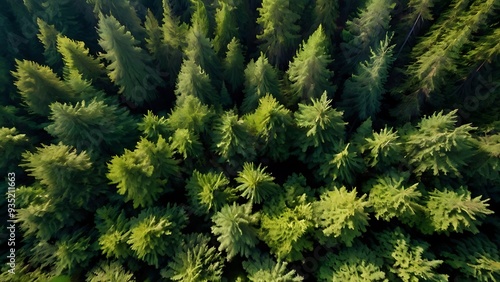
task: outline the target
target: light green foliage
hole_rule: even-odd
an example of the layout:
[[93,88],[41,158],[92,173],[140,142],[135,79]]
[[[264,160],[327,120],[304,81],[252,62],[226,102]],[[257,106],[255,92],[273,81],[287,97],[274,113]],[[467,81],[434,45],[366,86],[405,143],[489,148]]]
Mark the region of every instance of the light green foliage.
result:
[[398,174],[394,172],[391,172],[377,178],[370,187],[369,192],[369,201],[375,212],[375,218],[389,221],[393,218],[397,218],[403,221],[403,222],[412,221],[412,218],[416,216],[416,212],[421,210],[424,208],[419,203],[420,197],[423,195],[417,189],[418,183],[411,185],[406,185],[409,174]]
[[245,121],[249,124],[252,134],[258,137],[259,145],[261,149],[259,153],[263,155],[267,155],[274,160],[286,160],[290,154],[288,149],[290,145],[288,128],[292,125],[293,119],[291,116],[291,112],[278,102],[275,98],[268,94],[259,100],[259,105],[255,112],[246,116],[245,117]]
[[38,115],[47,116],[50,112],[49,104],[56,101],[63,102],[70,102],[74,101],[74,95],[70,88],[62,82],[52,70],[48,67],[40,65],[34,62],[24,60],[22,61],[16,60],[16,71],[13,71],[12,74],[16,80],[15,84],[24,103],[24,104],[28,106],[30,111]]
[[127,242],[137,258],[143,260],[149,265],[153,265],[158,268],[161,257],[172,253],[176,248],[182,236],[181,229],[183,229],[187,223],[188,217],[183,209],[174,205],[172,206],[169,205],[161,208],[155,207],[143,209],[139,215],[131,220],[130,225],[130,236]]
[[55,68],[59,67],[61,63],[61,55],[57,51],[56,45],[57,43],[57,37],[60,35],[58,30],[56,30],[55,26],[47,24],[43,19],[37,18],[37,23],[40,33],[36,35],[40,41],[43,45],[44,49],[44,53],[45,59],[48,65]]
[[4,127],[0,127],[0,155],[3,157],[0,161],[0,171],[15,171],[14,169],[16,168],[18,163],[21,158],[22,153],[27,147],[29,143],[29,140],[26,136],[26,134],[19,134],[15,127],[10,128]]
[[221,54],[227,51],[226,47],[233,39],[235,40],[238,35],[238,26],[236,16],[237,16],[236,12],[237,6],[233,6],[223,2],[220,2],[220,6],[217,10],[215,17],[216,25],[215,33],[215,37],[213,41],[214,48],[217,53]]
[[226,251],[228,261],[238,254],[247,258],[255,252],[255,246],[258,242],[257,233],[255,226],[259,220],[259,214],[252,214],[252,207],[249,205],[238,205],[234,202],[233,205],[226,205],[211,218],[214,224],[211,228],[212,234],[217,237],[217,241],[220,242],[219,251]]
[[176,104],[183,104],[187,96],[193,96],[200,100],[202,104],[215,105],[220,104],[220,97],[212,85],[212,81],[208,74],[194,61],[190,59],[183,61],[177,81],[175,92],[177,96]]
[[71,72],[77,72],[81,74],[83,79],[95,82],[100,79],[105,75],[104,67],[101,62],[89,54],[89,50],[82,41],[74,41],[62,35],[57,35],[57,50],[62,56],[64,64],[64,73],[66,80]]
[[109,262],[103,261],[87,274],[86,282],[134,282],[137,280],[133,277],[135,276],[127,270],[123,268],[121,264],[115,261]]
[[286,0],[262,0],[262,7],[258,8],[259,16],[257,19],[257,23],[261,28],[262,32],[256,38],[262,41],[260,48],[269,57],[272,64],[277,64],[279,65],[285,62],[287,53],[294,47],[298,40],[300,28],[296,23],[300,17],[290,7],[290,1]]
[[41,184],[45,187],[45,192],[51,201],[64,203],[77,207],[85,207],[88,202],[101,191],[95,186],[97,177],[93,176],[92,163],[89,156],[85,151],[77,153],[75,149],[69,146],[60,143],[57,145],[54,144],[37,148],[35,152],[27,152],[23,154],[24,163],[20,165]]
[[238,117],[238,115],[233,111],[226,111],[215,123],[213,134],[214,150],[220,155],[222,160],[228,162],[234,162],[241,163],[240,160],[247,161],[252,161],[255,159],[256,153],[254,146],[255,138],[251,133],[248,124]]
[[313,208],[311,204],[306,202],[306,196],[305,194],[296,198],[296,203],[291,207],[284,206],[274,208],[274,211],[262,214],[261,222],[260,237],[271,249],[271,253],[275,254],[280,260],[294,261],[304,259],[302,252],[306,250],[312,250],[313,244],[307,233],[311,231],[314,225],[313,212]]
[[126,217],[125,212],[114,206],[105,206],[96,210],[95,225],[99,233],[98,243],[103,254],[108,258],[112,257],[119,259],[124,259],[131,255],[131,251],[127,243],[130,233],[129,231],[130,223]]
[[260,56],[256,61],[252,60],[248,63],[244,72],[245,76],[244,90],[245,96],[241,108],[242,112],[247,113],[251,112],[257,108],[259,104],[259,100],[267,95],[271,95],[279,101],[283,102],[279,87],[279,83],[276,70],[271,66],[263,53]]
[[466,187],[461,187],[455,190],[445,189],[443,191],[435,190],[429,193],[429,197],[426,203],[426,212],[428,216],[429,223],[435,231],[448,233],[451,232],[457,232],[470,231],[475,234],[479,232],[478,227],[481,223],[481,219],[494,212],[488,208],[489,204],[487,203],[489,199],[481,200],[481,196],[472,198],[470,193]]
[[303,277],[297,274],[295,270],[291,270],[287,269],[288,263],[280,260],[275,261],[267,255],[260,255],[243,262],[243,267],[248,274],[248,280],[254,282],[272,281],[275,282],[298,282],[303,281]]
[[172,151],[168,144],[163,137],[159,137],[156,143],[143,139],[137,143],[136,149],[133,151],[126,149],[123,155],[119,156],[114,156],[108,166],[109,173],[106,174],[112,184],[116,184],[120,195],[125,195],[125,201],[133,201],[134,208],[151,206],[158,198],[162,194],[170,190],[168,183],[170,178],[176,176],[179,170],[176,160],[172,159]]
[[85,268],[90,262],[90,261],[95,254],[93,245],[92,238],[84,235],[82,231],[75,234],[68,234],[56,242],[53,255],[55,262],[54,272],[56,275],[65,274],[74,274],[80,269]]
[[381,108],[381,103],[382,97],[385,92],[385,84],[387,80],[390,66],[394,60],[393,55],[393,51],[394,45],[389,46],[391,38],[386,35],[385,40],[380,41],[379,45],[375,48],[370,48],[371,55],[369,60],[359,63],[354,73],[345,83],[342,102],[348,116],[357,116],[361,121],[369,117],[374,118]]
[[307,41],[304,41],[290,65],[287,71],[289,80],[292,82],[291,87],[295,98],[304,102],[309,102],[310,99],[319,98],[325,92],[333,94],[334,89],[329,81],[333,74],[327,67],[332,61],[329,54],[327,38],[321,24],[314,33],[309,37]]
[[148,110],[147,114],[143,116],[142,121],[138,124],[138,128],[142,133],[142,135],[151,141],[157,141],[160,136],[166,139],[169,134],[169,129],[168,125],[167,120],[164,116],[160,116],[156,115],[151,111]]
[[224,71],[224,75],[225,81],[231,85],[231,90],[234,91],[242,85],[245,79],[244,76],[244,68],[245,70],[244,61],[244,57],[242,51],[242,47],[239,41],[235,37],[228,43],[227,48],[226,56],[223,61]]
[[62,104],[58,102],[52,103],[50,107],[51,111],[49,119],[53,122],[45,128],[47,132],[65,144],[70,145],[79,150],[86,150],[90,154],[95,154],[107,150],[111,150],[131,140],[131,135],[135,133],[136,123],[134,119],[130,116],[128,110],[114,105],[109,105],[102,101],[94,99],[90,102],[82,101],[74,105],[68,104]]
[[337,149],[339,153],[328,154],[325,159],[327,160],[321,165],[319,173],[328,182],[335,181],[339,181],[344,183],[354,184],[356,180],[356,175],[364,170],[365,166],[363,160],[359,155],[355,147],[348,143],[344,146],[343,142],[340,142],[334,146],[341,149]]
[[338,188],[333,186],[333,189],[324,191],[320,196],[320,200],[313,203],[315,225],[320,228],[323,235],[332,238],[352,247],[353,240],[367,230],[369,216],[367,210],[369,203],[366,199],[366,193],[358,198],[356,189],[349,191],[344,187]]
[[192,131],[188,129],[182,129],[180,128],[175,131],[171,137],[169,137],[170,146],[173,151],[174,152],[180,155],[185,159],[189,158],[196,159],[203,155],[203,146],[199,139],[198,135]]
[[212,118],[214,114],[212,110],[208,106],[203,104],[197,97],[188,94],[182,102],[183,103],[178,103],[169,115],[166,122],[169,129],[172,132],[178,129],[187,129],[196,133],[200,133],[206,131]]
[[395,6],[392,0],[369,0],[366,3],[364,8],[360,10],[358,16],[351,20],[347,20],[346,27],[342,32],[342,36],[344,41],[341,45],[343,52],[347,62],[350,66],[355,66],[367,59],[370,54],[370,47],[374,48],[384,37],[389,28],[389,24],[391,20],[391,12]]
[[241,196],[247,199],[250,203],[254,204],[258,204],[274,195],[280,187],[272,181],[275,179],[269,173],[265,172],[265,167],[262,169],[260,163],[256,168],[254,163],[243,163],[243,170],[238,173],[238,177],[235,178],[236,182],[240,184],[236,188],[236,190],[241,193]]
[[187,192],[193,212],[198,215],[203,215],[219,211],[222,207],[235,198],[233,189],[229,187],[229,180],[222,172],[218,173],[211,171],[207,173],[201,173],[195,169],[190,179],[187,181],[186,188]]
[[191,30],[195,29],[199,31],[203,36],[207,38],[211,36],[212,29],[207,8],[203,0],[190,0],[191,8],[193,11],[191,15]]
[[403,145],[398,135],[397,131],[392,128],[387,128],[387,125],[379,132],[372,132],[371,136],[365,138],[364,143],[361,147],[362,152],[369,151],[365,158],[365,163],[371,167],[379,167],[383,169],[401,161],[402,161]]
[[417,126],[417,130],[409,133],[406,137],[405,147],[407,155],[408,163],[414,167],[413,172],[419,175],[430,170],[435,175],[452,173],[459,176],[459,169],[466,165],[472,153],[471,148],[472,137],[470,132],[475,128],[468,123],[455,128],[455,124],[457,117],[457,110],[455,110],[443,115],[442,111],[422,119]]
[[483,136],[478,138],[475,142],[479,153],[475,157],[475,162],[474,167],[477,168],[469,173],[472,175],[479,174],[483,177],[477,181],[488,180],[496,181],[498,184],[500,181],[500,134],[493,134],[491,135]]
[[498,248],[498,245],[491,241],[484,234],[479,234],[472,237],[464,238],[459,241],[453,240],[453,245],[450,245],[449,251],[442,252],[442,255],[447,258],[444,262],[461,273],[466,277],[460,277],[456,279],[471,280],[482,282],[492,282],[500,280],[500,252]]
[[332,101],[327,98],[326,91],[318,98],[311,98],[312,104],[298,104],[298,111],[294,113],[294,118],[297,125],[300,130],[300,134],[295,139],[296,146],[300,148],[299,158],[307,160],[307,164],[318,163],[319,159],[323,157],[326,152],[331,152],[333,146],[338,139],[343,140],[345,137],[345,123],[342,118],[343,113],[338,111],[331,106]]
[[156,97],[155,88],[162,82],[156,71],[148,65],[153,60],[144,50],[138,47],[139,43],[125,27],[113,16],[103,16],[102,13],[99,17],[98,32],[100,38],[99,43],[106,53],[100,55],[110,63],[107,67],[109,79],[120,88],[119,93],[124,95],[126,99],[140,106],[149,101],[153,100]]
[[398,226],[395,230],[389,231],[385,231],[376,235],[380,245],[378,251],[385,260],[384,264],[391,273],[388,277],[390,281],[400,280],[404,282],[431,281],[435,281],[444,282],[449,280],[447,275],[437,273],[435,269],[442,264],[443,260],[435,260],[433,254],[428,251],[429,245],[427,243],[411,239],[409,235],[405,234]]
[[161,271],[162,277],[175,281],[181,281],[185,282],[196,281],[221,281],[223,264],[223,256],[214,247],[210,246],[210,237],[206,235],[193,233],[185,236],[182,242],[177,248],[173,257],[172,261],[168,263],[168,266]]
[[193,62],[197,65],[205,72],[206,72],[213,83],[213,86],[220,88],[220,82],[222,79],[222,72],[221,63],[218,58],[216,53],[213,48],[212,44],[205,34],[199,29],[199,28],[195,27],[190,29],[187,35],[187,46],[184,51],[188,60]]
[[332,281],[337,282],[348,281],[371,282],[381,281],[388,282],[386,275],[382,270],[383,260],[377,256],[376,252],[368,248],[365,244],[358,242],[352,247],[344,248],[337,254],[330,253],[326,255],[325,260],[320,267],[318,277],[320,281]]

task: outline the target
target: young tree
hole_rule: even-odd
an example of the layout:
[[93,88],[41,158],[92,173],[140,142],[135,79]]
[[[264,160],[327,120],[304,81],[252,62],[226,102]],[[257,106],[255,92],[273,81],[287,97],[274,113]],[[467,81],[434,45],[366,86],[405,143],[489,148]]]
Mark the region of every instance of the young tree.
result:
[[213,110],[207,106],[203,104],[196,96],[190,95],[186,95],[185,99],[181,102],[177,101],[177,105],[175,107],[169,115],[166,121],[169,130],[173,132],[178,129],[187,129],[195,133],[201,133],[207,131],[208,128],[210,128],[210,122],[214,114]]
[[161,80],[156,71],[148,65],[151,61],[151,58],[144,50],[137,46],[139,43],[125,27],[119,23],[117,19],[113,16],[105,16],[101,14],[99,17],[98,31],[100,39],[99,43],[105,52],[101,56],[111,63],[107,67],[109,72],[108,75],[112,82],[120,87],[119,93],[124,95],[127,100],[140,106],[156,97],[155,87],[161,84]]
[[41,116],[48,116],[50,113],[50,104],[56,101],[63,102],[73,102],[75,99],[74,94],[68,86],[62,82],[52,70],[48,67],[40,65],[34,62],[24,60],[22,61],[16,60],[16,70],[12,72],[12,74],[16,80],[14,84],[15,84],[24,103],[28,106],[30,111]]
[[110,261],[103,261],[98,265],[88,272],[86,282],[135,282],[134,274],[124,268],[119,262],[114,261],[108,262]]
[[229,183],[229,179],[222,173],[218,173],[211,171],[203,174],[196,170],[195,170],[189,180],[187,181],[186,188],[190,203],[190,206],[194,209],[194,213],[198,215],[205,215],[214,212],[220,211],[223,206],[227,204],[235,198],[234,192],[232,188],[228,187]]
[[257,9],[259,13],[257,21],[262,31],[256,38],[262,41],[260,47],[261,51],[265,52],[273,65],[282,65],[287,61],[289,52],[292,51],[298,41],[300,28],[296,23],[300,17],[291,9],[289,0],[262,0],[262,7]]
[[220,252],[210,245],[210,237],[204,234],[199,234],[193,233],[185,236],[181,244],[177,247],[174,255],[172,261],[168,263],[168,266],[161,271],[162,277],[175,281],[181,281],[185,282],[192,281],[221,281],[223,269],[223,258]]
[[174,153],[176,153],[182,156],[184,160],[190,158],[195,160],[201,158],[203,155],[204,150],[203,145],[198,134],[191,130],[183,128],[178,128],[169,138],[170,146]]
[[346,81],[344,87],[344,91],[342,97],[342,103],[347,117],[356,116],[360,120],[364,120],[369,117],[374,118],[381,108],[382,95],[386,92],[385,85],[388,77],[388,73],[391,63],[395,60],[392,58],[394,45],[389,46],[391,38],[386,35],[385,39],[381,41],[374,51],[370,49],[371,55],[369,60],[360,63],[351,78]]
[[96,209],[95,224],[99,234],[98,242],[102,254],[106,256],[106,258],[114,258],[120,260],[126,259],[133,254],[127,243],[130,235],[130,222],[124,211],[115,206],[109,206],[109,205]]
[[165,139],[161,135],[156,143],[143,139],[137,143],[136,149],[133,151],[126,149],[124,154],[120,156],[114,156],[108,165],[109,173],[106,174],[112,184],[116,184],[118,189],[118,194],[125,195],[125,201],[133,201],[134,208],[152,206],[159,196],[172,188],[166,184],[174,177],[177,176],[179,169],[177,165],[177,161],[172,158],[172,151]]
[[402,162],[403,158],[403,143],[400,137],[398,136],[398,132],[392,128],[387,128],[387,126],[379,132],[372,131],[372,134],[364,139],[363,143],[360,147],[362,153],[368,152],[364,158],[366,164],[370,167],[378,167],[383,170],[397,163]]
[[298,282],[303,281],[303,277],[297,274],[295,270],[289,270],[287,267],[288,263],[284,261],[280,260],[276,261],[267,255],[260,255],[254,257],[249,260],[242,263],[245,270],[248,274],[248,280],[253,282],[266,281],[277,281]]
[[306,102],[314,98],[319,98],[325,92],[333,94],[334,88],[329,81],[333,74],[328,68],[328,64],[332,61],[329,55],[327,38],[321,24],[314,33],[309,37],[307,41],[304,41],[290,65],[287,71],[288,77],[291,82],[291,89],[294,94],[294,98]]
[[167,120],[164,116],[160,116],[153,114],[153,112],[148,110],[148,114],[144,115],[141,122],[137,124],[139,131],[141,131],[144,137],[151,141],[156,142],[160,136],[166,139],[169,135],[170,131]]
[[244,163],[243,170],[238,173],[238,177],[234,179],[241,185],[236,187],[236,190],[241,193],[241,196],[245,198],[252,204],[258,204],[274,195],[278,191],[279,186],[274,183],[274,178],[269,173],[265,172],[266,167],[262,168],[259,164],[256,168],[253,163]]
[[47,64],[58,72],[62,66],[61,57],[56,48],[57,38],[60,34],[58,30],[56,30],[55,26],[47,24],[46,22],[39,18],[37,18],[37,22],[39,29],[40,33],[36,35],[40,41],[43,45],[44,49],[44,54],[45,60]]
[[88,3],[94,6],[93,10],[96,16],[100,18],[104,15],[106,17],[112,17],[118,21],[122,25],[126,27],[126,29],[130,31],[132,36],[138,40],[142,40],[145,35],[145,31],[141,24],[142,24],[141,19],[137,16],[136,9],[130,2],[129,0],[118,0],[111,2],[104,0],[87,0]]
[[225,83],[229,83],[233,92],[242,85],[245,79],[244,74],[245,67],[244,64],[244,58],[241,44],[234,36],[231,41],[228,43],[227,48],[226,56],[223,62]]
[[227,259],[228,261],[238,254],[242,256],[248,257],[255,252],[254,247],[258,243],[256,225],[259,219],[259,214],[251,214],[252,205],[238,205],[234,202],[233,205],[226,205],[211,218],[214,224],[211,229],[213,235],[217,236],[217,241],[220,241],[219,251],[225,250],[227,253]]
[[183,104],[187,96],[193,96],[200,100],[202,104],[217,105],[220,103],[220,97],[213,86],[210,76],[192,59],[188,59],[183,62],[177,81],[175,92],[177,96],[177,104]]
[[336,181],[353,185],[355,183],[357,174],[361,172],[365,169],[364,161],[360,156],[358,152],[350,143],[344,144],[340,142],[334,145],[338,153],[329,154],[324,157],[325,161],[320,165],[319,175],[329,182]]
[[15,170],[22,156],[22,152],[27,148],[29,144],[29,140],[26,136],[26,134],[19,134],[15,127],[10,128],[6,127],[0,127],[0,154],[2,155],[2,159],[0,161],[0,171],[8,171],[10,172]]
[[245,87],[244,92],[245,94],[243,102],[241,106],[241,111],[245,113],[251,112],[257,108],[259,104],[259,99],[269,94],[281,102],[284,100],[281,95],[276,70],[271,66],[263,53],[262,53],[256,62],[252,60],[248,63],[244,73],[245,73]]
[[324,237],[323,239],[341,242],[350,247],[356,237],[360,236],[367,229],[369,216],[367,210],[369,203],[366,199],[367,195],[365,193],[360,197],[357,196],[357,192],[355,188],[350,192],[344,187],[338,188],[333,186],[333,189],[322,192],[320,196],[320,200],[313,203],[314,218],[316,226],[322,230],[319,236],[320,241]]

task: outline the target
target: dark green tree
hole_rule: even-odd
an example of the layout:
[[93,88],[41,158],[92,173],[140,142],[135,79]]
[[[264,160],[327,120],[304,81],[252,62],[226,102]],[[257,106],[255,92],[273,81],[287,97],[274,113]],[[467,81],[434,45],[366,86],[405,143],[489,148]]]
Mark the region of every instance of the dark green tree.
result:
[[107,17],[112,17],[118,21],[122,25],[126,27],[126,29],[130,31],[133,37],[139,40],[143,39],[145,35],[145,31],[142,26],[142,22],[136,13],[136,9],[129,0],[117,0],[112,2],[104,0],[85,0],[91,5],[93,5],[93,11],[100,19],[103,15]]
[[239,33],[238,28],[237,18],[236,10],[239,9],[235,6],[222,2],[220,2],[220,6],[217,10],[215,17],[216,22],[215,35],[213,42],[214,50],[219,54],[223,54],[228,51],[227,47],[231,40],[237,38]]
[[177,104],[183,104],[186,99],[186,96],[193,96],[200,100],[202,104],[215,105],[220,104],[220,97],[213,86],[210,76],[192,59],[188,59],[183,62],[177,81],[175,92],[177,96]]
[[0,153],[3,157],[0,161],[0,171],[8,171],[10,172],[15,171],[24,151],[28,148],[29,144],[29,140],[25,134],[20,134],[15,127],[10,128],[6,127],[0,127]]
[[242,46],[236,38],[234,38],[228,43],[227,48],[226,56],[223,61],[224,71],[224,77],[227,84],[228,82],[233,92],[242,85],[245,79],[244,74],[244,68],[245,70],[244,61],[244,57],[242,51]]
[[36,34],[38,38],[43,45],[44,49],[44,54],[45,60],[49,66],[58,71],[62,65],[61,56],[57,50],[57,38],[60,34],[58,30],[56,30],[55,26],[47,24],[43,19],[37,18],[37,22],[39,29],[39,34]]

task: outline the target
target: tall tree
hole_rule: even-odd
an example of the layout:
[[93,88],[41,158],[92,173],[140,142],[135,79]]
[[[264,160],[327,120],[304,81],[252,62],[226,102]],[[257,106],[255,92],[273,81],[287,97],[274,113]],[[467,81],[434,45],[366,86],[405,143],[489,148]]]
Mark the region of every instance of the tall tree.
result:
[[161,80],[157,73],[157,71],[148,65],[151,61],[151,58],[144,50],[137,46],[139,43],[129,31],[117,21],[115,17],[111,16],[105,16],[101,14],[99,18],[98,31],[100,37],[99,43],[105,52],[101,56],[111,63],[107,67],[109,72],[108,75],[112,82],[120,87],[119,93],[124,95],[127,100],[140,106],[156,97],[155,87],[161,84]]
[[187,96],[191,96],[195,97],[201,101],[201,103],[209,105],[216,105],[220,104],[220,97],[213,86],[211,77],[207,74],[201,66],[192,59],[188,59],[183,62],[177,81],[175,92],[177,96],[177,104],[183,104]]
[[231,40],[237,38],[239,33],[238,29],[237,16],[235,10],[239,8],[236,7],[223,2],[221,2],[220,6],[217,10],[215,17],[216,23],[215,36],[213,42],[214,47],[215,51],[219,54],[223,54],[228,51],[227,47]]
[[313,27],[316,28],[320,26],[323,26],[326,37],[333,39],[334,34],[337,28],[337,24],[336,24],[339,14],[339,5],[338,1],[322,0],[316,0],[314,6],[314,23]]
[[56,29],[54,25],[50,25],[38,17],[37,22],[39,29],[39,33],[37,36],[42,44],[43,44],[45,61],[46,61],[48,65],[57,71],[61,71],[60,70],[62,66],[61,55],[57,51],[56,45],[57,43],[57,38],[60,33]]
[[243,84],[244,80],[244,68],[245,70],[244,62],[244,58],[241,44],[235,37],[227,44],[227,50],[226,55],[223,62],[225,83],[229,83],[231,87],[232,93]]
[[325,91],[333,96],[334,88],[329,81],[333,74],[328,68],[328,64],[332,62],[329,55],[327,38],[320,24],[316,31],[304,42],[291,63],[287,72],[289,80],[292,82],[291,87],[296,99],[307,102],[313,98],[319,98]]
[[104,0],[86,0],[89,4],[93,5],[93,10],[96,16],[102,19],[103,15],[106,17],[112,17],[118,21],[122,25],[126,27],[126,29],[130,31],[133,37],[139,40],[143,39],[145,35],[145,31],[141,24],[143,24],[141,20],[137,15],[135,7],[131,4],[130,0],[119,0],[111,2]]

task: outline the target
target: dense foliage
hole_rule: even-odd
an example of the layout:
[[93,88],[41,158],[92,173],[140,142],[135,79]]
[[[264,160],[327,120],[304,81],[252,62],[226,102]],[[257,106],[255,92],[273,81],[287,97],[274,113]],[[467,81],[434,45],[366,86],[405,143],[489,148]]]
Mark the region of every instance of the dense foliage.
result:
[[[499,0],[359,0],[355,1],[317,0],[113,0],[3,0],[0,11],[0,36],[4,41],[0,53],[0,173],[6,178],[0,185],[6,196],[11,182],[7,173],[15,173],[16,270],[3,262],[0,281],[383,281],[500,281],[500,87]],[[0,198],[1,230],[7,230],[7,196]],[[6,236],[0,236],[1,256],[5,259],[11,251]]]

